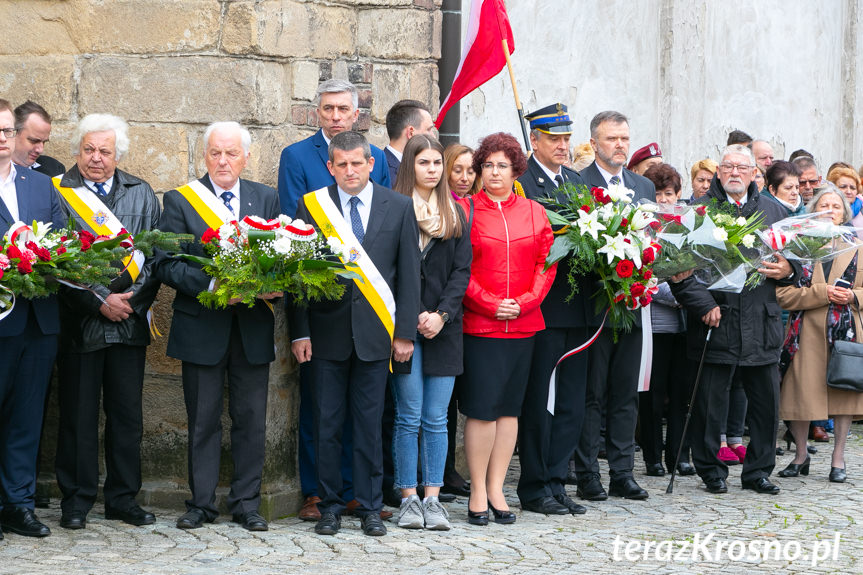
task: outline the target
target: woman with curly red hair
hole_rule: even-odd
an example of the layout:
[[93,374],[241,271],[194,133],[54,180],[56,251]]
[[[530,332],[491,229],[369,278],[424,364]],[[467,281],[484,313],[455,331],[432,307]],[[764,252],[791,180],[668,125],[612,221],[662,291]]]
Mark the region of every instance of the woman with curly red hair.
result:
[[518,194],[516,178],[526,170],[527,161],[517,140],[509,134],[495,133],[483,139],[473,158],[473,168],[482,179],[482,191],[459,202],[468,215],[473,256],[470,279],[464,299],[464,374],[459,390],[459,409],[467,418],[464,435],[466,455],[472,481],[467,520],[474,525],[487,525],[491,509],[496,523],[513,523],[517,518],[509,509],[503,493],[503,483],[518,436],[518,420],[528,380],[535,333],[545,327],[540,304],[552,285],[557,266],[545,270],[545,261],[553,241],[551,229],[542,206]]

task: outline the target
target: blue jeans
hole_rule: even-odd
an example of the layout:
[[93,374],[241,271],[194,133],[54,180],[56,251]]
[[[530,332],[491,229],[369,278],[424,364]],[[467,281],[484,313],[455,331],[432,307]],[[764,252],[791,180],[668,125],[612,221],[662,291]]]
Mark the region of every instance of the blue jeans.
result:
[[424,376],[422,372],[422,342],[418,340],[414,347],[410,374],[397,374],[392,376],[392,389],[396,411],[393,441],[393,456],[395,476],[395,487],[399,489],[416,488],[417,482],[418,439],[420,426],[422,430],[421,442],[423,485],[431,487],[443,486],[443,475],[447,452],[447,410],[454,385],[455,376]]

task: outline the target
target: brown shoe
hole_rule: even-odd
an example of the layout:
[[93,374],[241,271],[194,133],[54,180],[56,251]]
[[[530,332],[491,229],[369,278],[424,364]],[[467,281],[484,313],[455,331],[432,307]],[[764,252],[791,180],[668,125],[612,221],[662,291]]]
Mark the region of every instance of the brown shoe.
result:
[[811,426],[810,431],[809,438],[816,442],[829,442],[829,436],[823,426]]
[[319,521],[321,518],[321,514],[316,504],[322,500],[317,496],[307,496],[298,514],[299,519],[306,521]]
[[[359,502],[355,498],[346,504],[345,515],[354,515],[355,510],[359,507]],[[382,520],[386,520],[392,517],[393,513],[389,511],[385,510],[381,510],[379,514]]]

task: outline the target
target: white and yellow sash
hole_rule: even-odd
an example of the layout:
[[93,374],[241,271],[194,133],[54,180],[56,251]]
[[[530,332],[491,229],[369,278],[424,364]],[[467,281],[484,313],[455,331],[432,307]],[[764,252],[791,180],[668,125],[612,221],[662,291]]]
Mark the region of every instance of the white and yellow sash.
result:
[[188,202],[209,227],[215,230],[226,223],[237,219],[218,197],[198,180],[193,180],[187,184],[176,189]]
[[[113,236],[119,234],[124,227],[118,218],[104,204],[95,193],[83,186],[71,188],[61,186],[61,176],[52,178],[55,187],[73,211],[77,214],[79,221],[91,231],[95,236]],[[144,254],[135,249],[133,253],[121,260],[133,282],[137,279],[144,264],[145,258]]]
[[355,284],[370,304],[387,331],[392,342],[394,334],[395,314],[396,308],[393,295],[388,285],[353,233],[351,228],[330,196],[327,187],[304,195],[305,204],[323,234],[327,237],[336,238],[344,244],[343,254],[340,258],[348,270],[357,273],[362,279],[354,279]]

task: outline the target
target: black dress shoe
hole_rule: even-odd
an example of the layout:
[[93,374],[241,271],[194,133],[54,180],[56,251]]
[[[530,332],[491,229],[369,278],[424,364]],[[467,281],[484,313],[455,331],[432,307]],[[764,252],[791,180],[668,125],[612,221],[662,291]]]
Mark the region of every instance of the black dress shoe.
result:
[[144,510],[136,504],[125,510],[114,509],[106,505],[105,510],[105,518],[111,520],[120,520],[131,525],[138,526],[149,525],[155,523],[155,514]]
[[315,524],[315,532],[320,535],[336,535],[340,529],[341,523],[340,516],[332,512],[325,512],[321,514],[321,519]]
[[831,467],[831,470],[829,474],[829,481],[832,482],[842,483],[845,482],[847,477],[845,468]]
[[564,515],[569,514],[569,509],[560,503],[554,498],[550,496],[544,496],[527,501],[521,502],[521,508],[526,511],[529,511],[546,515]]
[[806,458],[801,464],[789,463],[787,467],[777,473],[779,477],[798,477],[799,475],[808,476],[810,468],[811,457],[808,454]]
[[196,508],[190,509],[177,520],[176,526],[181,529],[193,529],[200,528],[204,522],[211,522],[207,518],[203,510]]
[[629,477],[611,481],[609,492],[611,496],[621,497],[632,500],[643,500],[649,497],[648,492],[641,488],[633,478]]
[[651,464],[646,464],[646,475],[651,476],[657,477],[661,477],[665,475],[665,469],[661,463],[653,463]]
[[383,500],[384,504],[390,507],[400,508],[401,503],[401,491],[394,488],[383,488]]
[[372,512],[364,516],[361,521],[363,533],[368,536],[384,536],[387,532],[386,528],[382,521],[379,513]]
[[[448,484],[445,483],[441,488],[441,494],[449,494],[455,496],[470,497],[470,486],[466,481],[462,485]],[[443,502],[443,500],[439,495],[439,500]]]
[[65,529],[76,530],[82,529],[86,527],[86,513],[79,511],[70,511],[62,513],[60,522],[60,526]]
[[712,478],[708,479],[704,479],[705,486],[708,492],[716,494],[720,494],[727,493],[728,490],[726,480],[722,478]]
[[46,509],[50,507],[50,498],[43,494],[37,494],[34,499],[35,507],[37,508]]
[[569,496],[564,493],[559,493],[554,495],[554,499],[560,504],[567,508],[569,513],[575,515],[585,514],[587,510],[585,507],[574,502]]
[[568,468],[567,475],[565,480],[565,484],[572,485],[578,485],[578,478],[577,474],[575,470],[575,464],[571,459],[568,464]]
[[587,478],[579,478],[577,486],[577,496],[585,500],[592,501],[602,501],[607,500],[608,496],[600,480],[599,474],[594,473],[590,473]]
[[494,519],[495,523],[502,524],[511,524],[516,522],[517,516],[510,510],[506,510],[504,511],[496,509],[489,501],[488,503],[488,509],[492,512]]
[[256,511],[249,511],[249,512],[233,514],[233,521],[239,524],[248,531],[268,531],[268,522]]
[[688,462],[680,462],[677,467],[677,475],[684,476],[691,476],[696,474],[696,470],[692,464]]
[[762,494],[768,494],[775,495],[780,492],[780,487],[771,483],[767,477],[761,477],[755,480],[743,481],[742,484],[742,489],[750,489]]
[[4,531],[11,532],[24,536],[33,537],[45,537],[51,534],[50,529],[38,520],[33,510],[26,508],[15,507],[11,508],[4,508],[0,517],[0,522]]
[[438,496],[439,502],[444,503],[450,503],[456,501],[456,495],[451,493],[446,493],[441,492]]

